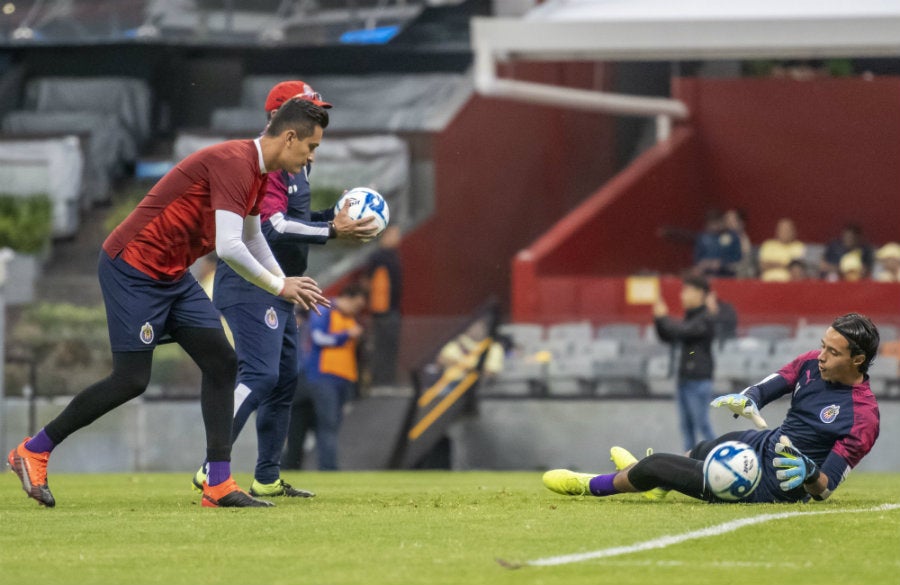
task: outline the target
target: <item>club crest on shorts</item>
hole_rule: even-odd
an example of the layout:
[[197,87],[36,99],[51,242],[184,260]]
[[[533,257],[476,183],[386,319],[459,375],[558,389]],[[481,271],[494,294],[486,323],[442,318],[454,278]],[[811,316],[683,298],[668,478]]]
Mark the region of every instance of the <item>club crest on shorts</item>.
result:
[[265,314],[264,322],[267,326],[272,329],[276,329],[279,323],[278,319],[278,315],[273,307],[269,307]]
[[148,321],[140,328],[140,338],[141,342],[148,345],[152,343],[154,339],[155,335],[153,327]]
[[833,404],[823,408],[820,412],[819,418],[822,422],[827,424],[831,423],[835,420],[838,415],[840,410],[840,405]]

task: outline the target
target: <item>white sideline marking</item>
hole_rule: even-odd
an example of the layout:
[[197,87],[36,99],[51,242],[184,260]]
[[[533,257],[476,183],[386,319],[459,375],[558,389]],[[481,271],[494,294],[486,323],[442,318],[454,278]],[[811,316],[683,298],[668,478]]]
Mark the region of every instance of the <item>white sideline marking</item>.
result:
[[659,549],[690,540],[721,535],[751,525],[803,515],[815,515],[876,512],[900,509],[900,504],[884,504],[875,507],[859,509],[839,510],[826,510],[806,512],[797,511],[768,514],[734,520],[714,526],[677,535],[668,535],[655,539],[626,546],[615,547],[588,552],[542,558],[518,562],[513,562],[497,559],[500,564],[508,568],[518,568],[524,566],[553,566],[581,562],[594,559],[611,557],[654,549]]

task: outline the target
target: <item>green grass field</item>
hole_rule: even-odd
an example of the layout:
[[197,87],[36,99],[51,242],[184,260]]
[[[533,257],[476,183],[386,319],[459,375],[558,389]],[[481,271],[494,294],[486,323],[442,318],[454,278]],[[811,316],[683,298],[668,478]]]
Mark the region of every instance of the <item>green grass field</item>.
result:
[[[900,509],[872,510],[879,505],[900,503],[900,474],[854,474],[828,502],[800,505],[709,505],[674,494],[664,502],[649,502],[637,495],[608,498],[565,498],[543,489],[539,473],[445,472],[323,473],[285,474],[286,480],[319,493],[313,500],[276,500],[276,509],[202,509],[198,496],[189,490],[190,474],[53,475],[50,482],[58,503],[56,509],[44,509],[25,497],[15,476],[7,471],[0,479],[0,584],[45,584],[291,584],[352,585],[453,584],[667,584],[893,584],[900,584]],[[632,545],[765,514],[823,512],[761,522],[726,533],[689,540],[664,547],[554,566],[527,566],[514,570],[499,566],[497,558],[521,562]],[[246,486],[250,477],[238,474],[237,480]]]

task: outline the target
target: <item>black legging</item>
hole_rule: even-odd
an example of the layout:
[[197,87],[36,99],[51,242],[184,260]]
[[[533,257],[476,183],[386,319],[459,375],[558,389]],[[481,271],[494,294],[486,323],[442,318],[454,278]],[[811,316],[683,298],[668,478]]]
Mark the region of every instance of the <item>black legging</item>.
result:
[[[201,410],[206,431],[208,461],[229,461],[231,450],[231,429],[233,413],[233,395],[237,368],[235,354],[222,329],[210,328],[183,327],[172,332],[172,336],[202,370]],[[92,423],[101,416],[143,393],[149,384],[152,361],[152,351],[113,352],[113,371],[108,377],[88,387],[75,396],[62,412],[45,427],[46,435],[58,445],[72,433]]]
[[703,489],[703,466],[706,456],[717,445],[728,440],[738,440],[743,432],[737,431],[723,435],[715,439],[700,442],[693,448],[688,456],[663,453],[650,455],[641,460],[628,471],[629,482],[642,492],[659,487],[674,490],[691,497],[709,501],[719,501]]

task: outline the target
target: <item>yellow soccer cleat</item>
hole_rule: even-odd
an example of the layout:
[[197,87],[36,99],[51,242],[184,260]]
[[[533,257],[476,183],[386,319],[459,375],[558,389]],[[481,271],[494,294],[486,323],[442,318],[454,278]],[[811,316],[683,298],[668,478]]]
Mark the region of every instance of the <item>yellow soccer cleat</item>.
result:
[[584,473],[579,473],[564,469],[554,469],[544,473],[542,480],[545,486],[550,490],[563,495],[577,496],[590,495],[590,489],[589,482],[595,475]]
[[[615,446],[610,449],[611,459],[618,471],[624,470],[638,462],[637,458],[627,450],[621,447]],[[641,493],[647,500],[658,501],[664,499],[670,491],[662,488],[655,488]],[[652,447],[646,451],[648,456],[653,453]]]
[[638,459],[626,449],[618,446],[613,446],[610,450],[611,460],[614,464],[617,471],[621,471],[638,462]]

